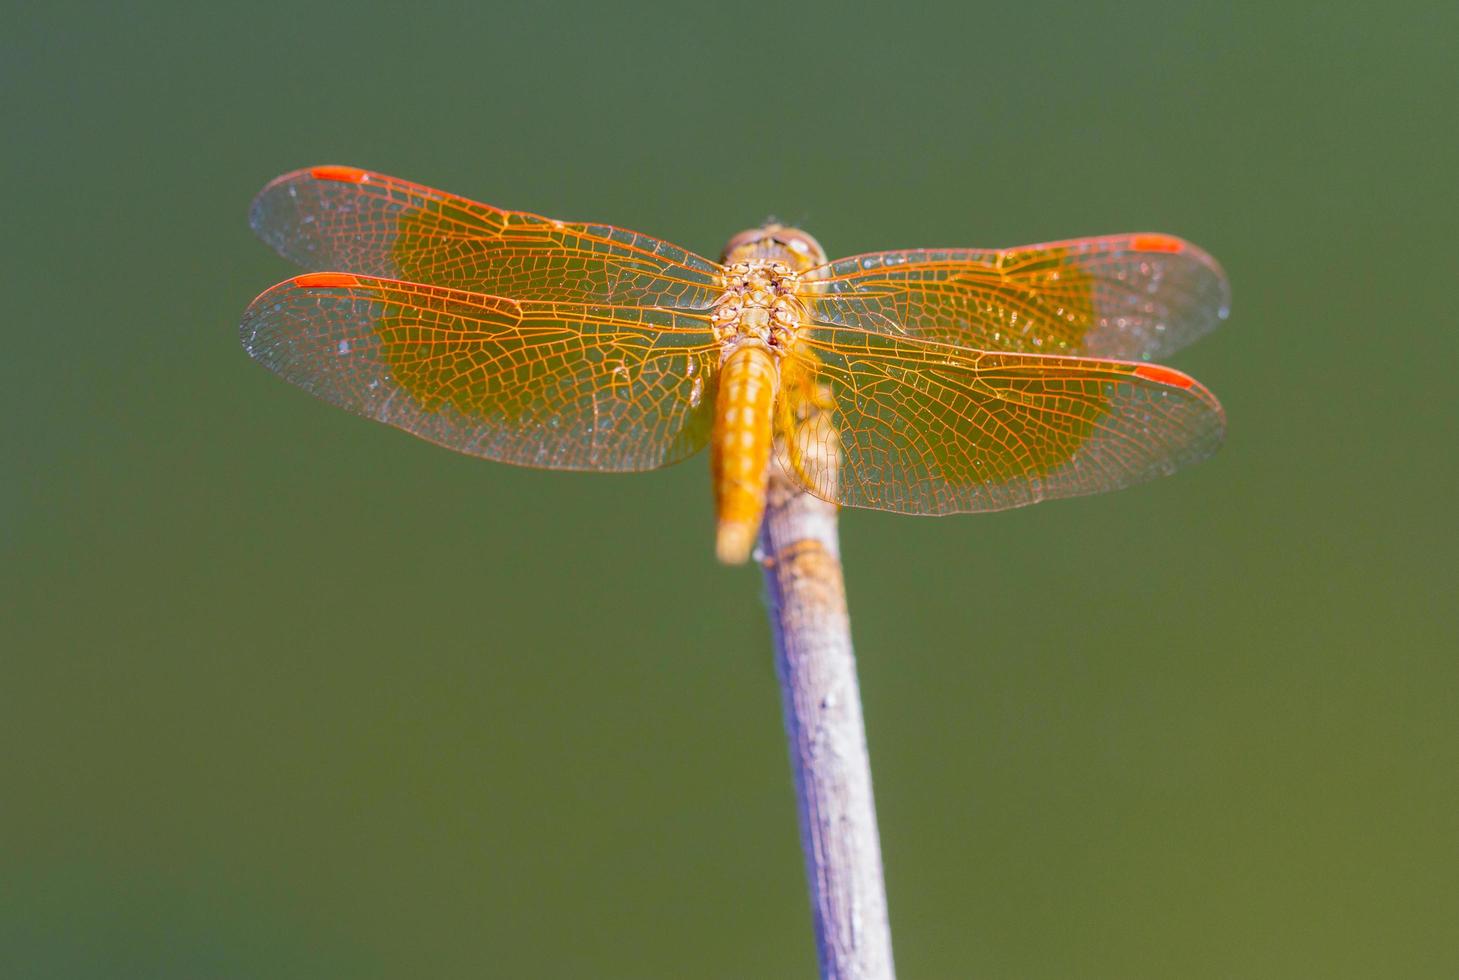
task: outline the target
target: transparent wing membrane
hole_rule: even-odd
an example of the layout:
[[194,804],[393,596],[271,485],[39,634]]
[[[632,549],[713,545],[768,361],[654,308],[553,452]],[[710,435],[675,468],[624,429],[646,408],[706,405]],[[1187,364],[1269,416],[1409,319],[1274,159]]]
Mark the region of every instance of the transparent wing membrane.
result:
[[823,325],[807,333],[783,369],[780,427],[794,471],[813,493],[842,504],[915,514],[990,511],[1026,505],[1040,500],[1097,493],[1141,483],[1203,459],[1219,448],[1225,420],[1217,400],[1193,379],[1167,368],[1129,362],[970,350],[873,331]]
[[251,223],[257,234],[285,257],[311,270],[338,270],[529,300],[662,306],[686,309],[706,309],[718,296],[719,265],[651,236],[610,226],[562,222],[524,212],[506,211],[385,175],[348,167],[318,167],[281,176],[263,189],[252,204]]
[[1204,251],[1180,239],[1156,233],[1098,237],[1003,250],[925,249],[873,253],[834,261],[821,270],[814,303],[817,316],[828,323],[908,336],[977,349],[1145,360],[1167,355],[1212,330],[1229,314],[1229,290],[1223,271]]
[[[525,466],[602,471],[646,470],[678,461],[709,444],[721,360],[741,315],[747,332],[732,342],[775,343],[780,373],[774,420],[784,458],[809,491],[842,504],[918,514],[988,511],[1130,486],[1204,459],[1220,445],[1226,421],[1214,396],[1187,375],[1143,361],[1170,353],[1210,331],[1228,314],[1229,290],[1221,269],[1203,250],[1160,234],[1113,235],[1002,250],[926,249],[871,253],[824,264],[743,310],[727,301],[725,269],[713,262],[641,233],[502,210],[381,174],[347,167],[317,167],[279,177],[253,201],[252,227],[282,254],[314,271],[275,286],[252,302],[240,324],[243,346],[263,365],[324,400],[464,453]],[[769,341],[772,303],[794,326]]]
[[611,471],[650,470],[681,459],[706,445],[712,420],[712,387],[719,355],[703,317],[634,307],[522,301],[352,274],[319,273],[288,280],[259,296],[244,314],[240,337],[251,356],[281,376],[326,401],[461,452],[505,462],[545,468]]

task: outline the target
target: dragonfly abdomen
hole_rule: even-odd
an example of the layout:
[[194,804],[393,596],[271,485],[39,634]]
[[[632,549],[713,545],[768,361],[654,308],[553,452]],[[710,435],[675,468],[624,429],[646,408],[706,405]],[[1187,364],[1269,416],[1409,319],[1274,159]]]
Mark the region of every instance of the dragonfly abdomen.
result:
[[717,556],[722,563],[737,564],[747,561],[759,530],[765,504],[767,470],[773,445],[773,407],[778,385],[778,370],[774,357],[764,345],[751,342],[735,347],[721,369],[711,441],[712,471],[718,517]]

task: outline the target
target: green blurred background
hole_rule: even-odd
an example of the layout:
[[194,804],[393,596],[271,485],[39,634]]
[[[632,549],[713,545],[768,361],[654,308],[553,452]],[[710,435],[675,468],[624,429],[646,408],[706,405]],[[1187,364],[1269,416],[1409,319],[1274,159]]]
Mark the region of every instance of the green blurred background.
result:
[[936,520],[847,511],[842,530],[901,977],[1448,977],[1459,975],[1459,728],[1456,724],[1455,423],[1455,14],[1452,6],[1128,4],[690,6],[426,4],[403,11],[363,0],[344,5],[8,5],[0,45],[3,126],[4,458],[0,487],[0,977],[811,977],[813,946],[759,576],[714,564],[706,462],[628,478],[538,473],[460,457],[316,402],[253,364],[239,347],[235,323],[252,296],[293,271],[248,231],[248,200],[276,173],[321,162],[363,165],[513,208],[623,224],[713,255],[728,235],[771,214],[807,227],[835,254],[914,245],[1003,245],[1122,230],[1165,230],[1196,240],[1226,264],[1235,296],[1230,323],[1175,361],[1218,393],[1230,414],[1228,446],[1209,463],[1152,486],[997,515]]

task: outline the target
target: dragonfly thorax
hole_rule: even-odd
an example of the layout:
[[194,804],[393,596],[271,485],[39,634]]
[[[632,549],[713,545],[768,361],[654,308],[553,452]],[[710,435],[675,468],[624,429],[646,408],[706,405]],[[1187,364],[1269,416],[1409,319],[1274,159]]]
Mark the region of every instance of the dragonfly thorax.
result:
[[806,320],[806,310],[799,297],[800,275],[784,263],[757,259],[731,263],[725,270],[724,291],[714,305],[711,316],[716,338],[721,344],[723,358],[727,358],[738,347],[747,343],[760,344],[779,356],[791,345],[798,330]]

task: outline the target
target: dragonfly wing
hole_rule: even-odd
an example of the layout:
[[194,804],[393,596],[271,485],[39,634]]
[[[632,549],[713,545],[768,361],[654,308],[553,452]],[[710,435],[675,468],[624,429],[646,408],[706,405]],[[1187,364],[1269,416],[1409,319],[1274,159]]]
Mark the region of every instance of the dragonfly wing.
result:
[[1208,333],[1229,315],[1229,287],[1222,268],[1202,249],[1175,237],[1158,234],[1124,234],[999,250],[945,249],[880,252],[838,260],[821,269],[815,306],[818,318],[830,323],[904,335],[976,349],[1143,360],[1163,357]]
[[781,428],[793,469],[811,492],[839,503],[912,514],[938,514],[1000,510],[1048,499],[1097,493],[1144,482],[1205,458],[1217,449],[1224,433],[1224,415],[1214,396],[1181,372],[1149,364],[1004,352],[981,352],[876,332],[822,325],[805,333],[783,368]]
[[326,401],[458,451],[498,461],[546,468],[609,471],[647,470],[675,462],[705,446],[709,434],[718,351],[705,320],[699,315],[635,307],[518,301],[415,283],[338,273],[314,273],[283,282],[258,297],[243,315],[240,338],[251,356],[281,376]]
[[250,218],[254,231],[283,256],[311,270],[337,270],[529,300],[652,305],[689,309],[707,309],[720,294],[720,266],[681,248],[643,234],[609,226],[557,221],[525,212],[507,211],[392,177],[350,167],[317,167],[283,175],[266,186],[253,201]]

